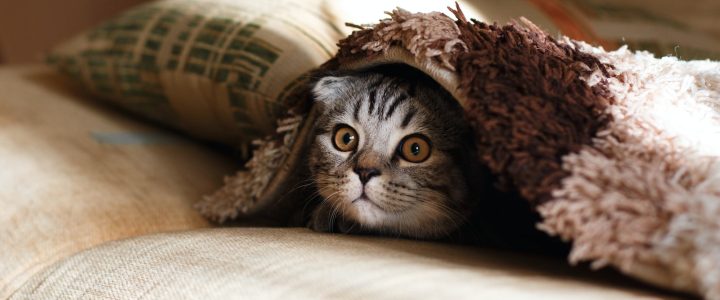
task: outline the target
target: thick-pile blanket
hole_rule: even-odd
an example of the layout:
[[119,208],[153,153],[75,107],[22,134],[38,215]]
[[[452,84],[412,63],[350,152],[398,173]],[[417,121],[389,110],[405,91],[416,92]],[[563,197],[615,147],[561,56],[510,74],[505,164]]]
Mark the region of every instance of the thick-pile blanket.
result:
[[[363,26],[339,43],[338,55],[317,70],[354,69],[389,63],[405,63],[430,75],[453,94],[463,107],[475,133],[479,161],[492,171],[496,184],[506,190],[518,192],[542,217],[537,228],[571,243],[570,263],[590,262],[593,268],[612,266],[627,274],[663,287],[695,293],[713,299],[720,299],[720,63],[708,61],[681,61],[673,57],[655,58],[647,52],[632,52],[625,48],[609,52],[579,41],[551,37],[525,19],[503,26],[466,19],[459,7],[451,11],[455,19],[438,12],[414,13],[398,9],[376,25]],[[224,188],[197,205],[203,214],[218,221],[251,216],[269,209],[288,192],[287,183],[297,175],[316,113],[311,107],[312,100],[302,91],[297,94],[300,105],[280,122],[277,134],[256,142],[257,149],[247,169],[228,179]]]

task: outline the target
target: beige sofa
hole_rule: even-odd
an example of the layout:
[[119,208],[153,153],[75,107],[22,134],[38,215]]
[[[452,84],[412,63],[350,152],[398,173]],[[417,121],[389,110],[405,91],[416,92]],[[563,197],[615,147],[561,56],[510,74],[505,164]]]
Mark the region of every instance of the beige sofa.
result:
[[285,298],[376,299],[437,298],[508,299],[515,298],[580,299],[673,298],[678,296],[652,289],[610,271],[592,272],[583,267],[571,268],[561,259],[415,241],[314,233],[302,228],[263,228],[251,227],[215,228],[191,209],[191,204],[220,185],[223,176],[238,168],[232,157],[207,146],[127,116],[96,102],[64,79],[42,66],[0,67],[0,291],[0,299],[222,299]]

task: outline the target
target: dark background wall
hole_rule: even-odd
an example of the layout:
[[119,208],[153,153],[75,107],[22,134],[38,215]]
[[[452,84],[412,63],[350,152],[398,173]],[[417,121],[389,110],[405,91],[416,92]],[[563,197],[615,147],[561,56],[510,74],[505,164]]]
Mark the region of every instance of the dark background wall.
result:
[[148,0],[24,0],[20,1],[10,0],[0,0],[0,63],[10,64],[34,62],[41,61],[43,53],[59,42],[114,15],[127,8]]

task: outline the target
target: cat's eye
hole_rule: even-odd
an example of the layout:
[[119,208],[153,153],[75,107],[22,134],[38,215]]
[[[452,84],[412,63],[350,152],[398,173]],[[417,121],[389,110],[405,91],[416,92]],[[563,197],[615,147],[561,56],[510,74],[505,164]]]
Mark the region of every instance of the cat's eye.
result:
[[345,152],[352,151],[357,148],[359,138],[357,132],[351,127],[345,124],[340,125],[336,126],[333,136],[333,144],[337,150]]
[[414,163],[420,163],[428,159],[431,153],[431,145],[429,139],[423,135],[417,134],[413,134],[404,138],[401,142],[398,149],[401,157],[407,161]]

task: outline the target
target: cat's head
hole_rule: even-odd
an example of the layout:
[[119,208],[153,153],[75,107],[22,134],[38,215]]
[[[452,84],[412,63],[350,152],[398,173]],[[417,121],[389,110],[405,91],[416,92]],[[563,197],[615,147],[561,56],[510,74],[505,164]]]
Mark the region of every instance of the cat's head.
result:
[[322,77],[314,86],[313,93],[322,110],[317,125],[309,160],[313,179],[330,213],[319,218],[330,223],[340,217],[368,231],[422,238],[436,238],[449,234],[463,222],[468,210],[468,190],[465,171],[471,158],[469,130],[460,107],[449,94],[432,80],[421,76],[406,77],[370,72],[360,72],[339,76]]

